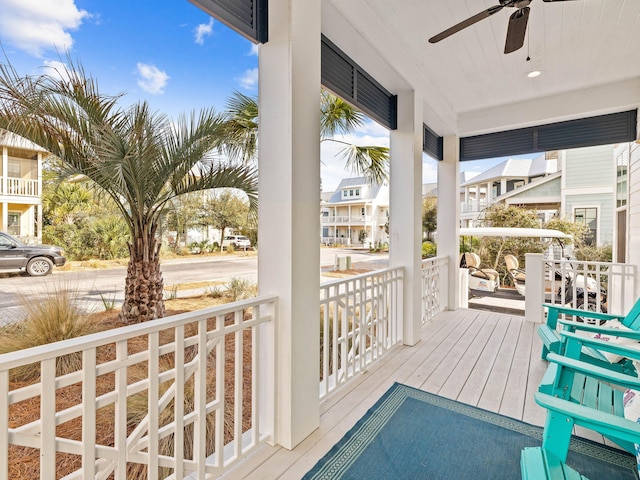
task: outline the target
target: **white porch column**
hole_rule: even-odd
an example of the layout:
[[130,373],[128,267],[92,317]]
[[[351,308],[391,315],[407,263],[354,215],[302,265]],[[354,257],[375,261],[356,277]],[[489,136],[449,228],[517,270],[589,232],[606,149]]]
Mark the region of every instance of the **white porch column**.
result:
[[422,100],[416,96],[415,92],[401,92],[398,96],[398,129],[391,132],[390,139],[391,170],[390,177],[390,253],[389,260],[390,266],[404,266],[403,296],[403,341],[405,345],[415,345],[421,338],[421,249],[422,147]]
[[5,232],[9,231],[8,230],[8,203],[4,202],[2,202],[1,207],[2,216],[1,221],[1,230]]
[[439,256],[446,255],[449,259],[448,286],[448,309],[455,310],[460,306],[460,298],[458,272],[459,268],[459,260],[460,182],[459,138],[454,135],[444,137],[443,146],[444,160],[438,163],[438,168],[437,233],[437,252]]
[[270,0],[269,5],[269,41],[261,47],[259,55],[259,107],[260,119],[259,142],[259,241],[258,274],[260,294],[275,293],[280,299],[274,327],[276,336],[275,421],[275,442],[291,450],[319,426],[319,303],[320,263],[318,237],[320,225],[318,214],[320,202],[320,51],[321,23],[320,0]]
[[[1,172],[0,181],[1,179],[0,189],[0,193],[7,196],[7,185],[8,163],[8,151],[7,147],[1,147],[2,153]],[[8,204],[4,201],[1,206],[1,212],[0,227],[1,231],[7,232],[8,228]]]
[[480,184],[476,184],[475,187],[475,206],[474,211],[479,213],[480,209],[480,203],[481,191]]
[[43,218],[42,196],[43,192],[42,186],[43,180],[43,153],[38,153],[37,173],[37,177],[38,181],[37,188],[39,200],[36,209],[36,230],[35,235],[40,243],[42,240]]
[[507,180],[506,178],[502,178],[501,181],[501,189],[500,193],[501,195],[507,193]]
[[[0,186],[0,194],[7,195],[7,185],[8,163],[8,147],[0,147],[2,152],[2,158],[0,176],[1,183]],[[6,225],[3,225],[2,231],[6,231]]]

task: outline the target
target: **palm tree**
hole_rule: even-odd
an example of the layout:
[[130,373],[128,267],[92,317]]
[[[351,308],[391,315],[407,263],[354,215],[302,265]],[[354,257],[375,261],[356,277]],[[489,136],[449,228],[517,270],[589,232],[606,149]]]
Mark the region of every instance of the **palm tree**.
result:
[[163,282],[159,259],[161,243],[157,233],[161,217],[170,200],[183,194],[213,188],[234,188],[246,192],[253,210],[257,205],[257,180],[255,168],[245,165],[230,165],[222,162],[214,155],[224,133],[224,118],[212,109],[181,116],[175,123],[164,115],[151,112],[146,102],[140,102],[123,109],[116,104],[123,95],[107,96],[99,92],[96,80],[86,75],[80,64],[74,65],[69,58],[69,66],[56,75],[20,76],[11,64],[0,65],[0,127],[19,135],[44,148],[63,162],[62,175],[66,177],[82,175],[114,201],[127,224],[131,236],[124,302],[121,315],[125,322],[130,323],[159,318],[164,315]]
[[[380,146],[358,146],[333,138],[336,135],[349,133],[354,131],[365,124],[365,116],[348,103],[325,90],[322,90],[320,100],[321,130],[321,142],[336,142],[344,145],[339,154],[345,162],[346,168],[355,174],[365,176],[370,182],[381,183],[388,178],[388,168],[389,148]],[[258,119],[258,104],[256,98],[248,96],[236,91],[227,101],[225,147],[231,159],[239,159],[243,164],[255,159],[257,151]]]

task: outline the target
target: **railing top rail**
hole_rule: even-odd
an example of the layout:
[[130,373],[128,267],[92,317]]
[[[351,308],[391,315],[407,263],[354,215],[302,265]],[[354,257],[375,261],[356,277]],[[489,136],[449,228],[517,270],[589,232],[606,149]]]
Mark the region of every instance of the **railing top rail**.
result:
[[444,260],[448,260],[448,257],[446,256],[434,256],[436,257],[431,257],[423,259],[422,260],[422,264],[428,263],[431,262],[436,262]]
[[552,259],[544,259],[544,261],[549,263],[563,265],[567,265],[575,268],[576,265],[599,266],[618,267],[635,271],[636,267],[635,265],[626,263],[602,262],[596,261],[588,261],[572,259],[567,260],[565,259],[560,260]]
[[320,287],[321,289],[339,284],[346,283],[356,280],[368,277],[373,277],[385,273],[396,271],[403,271],[405,267],[398,266],[400,267],[388,267],[370,272],[360,274],[356,275],[352,275],[346,278],[342,279],[331,280],[321,283]]
[[220,306],[211,307],[191,312],[187,312],[159,319],[128,326],[121,327],[76,338],[7,353],[0,355],[0,371],[4,371],[21,365],[38,362],[48,359],[120,341],[195,322],[264,304],[273,303],[279,298],[275,295],[265,295]]

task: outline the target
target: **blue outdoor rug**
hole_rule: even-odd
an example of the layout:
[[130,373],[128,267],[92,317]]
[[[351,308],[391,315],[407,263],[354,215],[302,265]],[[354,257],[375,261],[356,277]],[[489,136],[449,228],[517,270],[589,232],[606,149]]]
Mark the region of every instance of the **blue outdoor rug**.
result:
[[[541,446],[542,429],[504,416],[447,399],[396,383],[380,399],[332,449],[304,476],[302,480],[365,480],[430,479],[438,480],[461,479],[517,480],[521,478],[520,465],[520,452],[526,446]],[[591,480],[637,480],[635,457],[624,452],[584,439],[574,437],[567,460],[568,464]]]

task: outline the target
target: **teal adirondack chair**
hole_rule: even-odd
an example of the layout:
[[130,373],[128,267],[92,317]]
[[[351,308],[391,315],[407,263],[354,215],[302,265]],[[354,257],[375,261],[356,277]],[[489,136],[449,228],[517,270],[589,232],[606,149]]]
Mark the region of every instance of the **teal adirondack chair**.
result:
[[[538,327],[538,334],[543,341],[542,359],[548,359],[548,353],[564,354],[564,343],[557,326],[561,326],[563,331],[572,332],[580,331],[594,334],[599,333],[604,335],[622,337],[640,342],[640,299],[638,299],[627,315],[616,315],[575,309],[553,304],[542,304],[548,310],[546,323]],[[638,375],[631,361],[625,359],[613,365],[609,360],[600,350],[585,345],[581,353],[580,360],[617,371]],[[617,320],[630,330],[612,329],[606,326],[606,321]],[[559,318],[561,314],[582,318],[583,322],[563,320]],[[588,323],[589,319],[595,320],[602,324],[600,326]]]
[[640,379],[636,376],[614,371],[609,368],[582,361],[584,348],[610,352],[640,361],[640,348],[618,345],[570,332],[561,332],[561,339],[565,346],[564,356],[554,353],[548,353],[549,367],[535,396],[537,403],[548,410],[543,437],[542,449],[549,452],[563,463],[566,459],[573,427],[578,425],[595,431],[610,439],[626,450],[635,455],[635,443],[640,443],[640,424],[624,418],[623,401],[624,390],[628,388],[640,391]]

